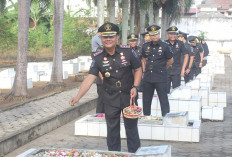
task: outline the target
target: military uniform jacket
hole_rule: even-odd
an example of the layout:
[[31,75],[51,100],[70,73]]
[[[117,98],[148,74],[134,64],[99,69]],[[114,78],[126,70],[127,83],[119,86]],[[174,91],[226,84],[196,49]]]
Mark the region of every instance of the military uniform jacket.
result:
[[203,49],[200,43],[196,43],[198,44],[195,46],[191,46],[193,47],[193,51],[195,55],[194,61],[193,64],[194,67],[199,67],[200,61],[201,61],[200,54],[202,51],[203,53]]
[[[195,56],[195,54],[193,50],[193,48],[190,44],[186,42],[187,43],[184,43],[185,46],[187,50],[187,52],[189,55],[188,64],[187,62],[186,69],[190,66],[189,65],[191,56]],[[183,62],[184,58],[183,56],[182,64],[183,66]]]
[[142,57],[147,59],[146,64],[143,81],[154,83],[157,82],[167,82],[167,73],[166,66],[167,60],[172,58],[173,56],[173,54],[171,48],[165,43],[160,40],[159,40],[155,46],[152,42],[148,42],[143,45],[142,50]]
[[181,58],[182,55],[188,54],[188,53],[185,46],[183,42],[179,40],[175,40],[174,44],[172,45],[169,41],[169,40],[164,41],[171,47],[173,54],[174,63],[168,68],[168,74],[171,75],[179,75],[181,72],[182,67]]
[[100,50],[95,53],[93,59],[92,64],[90,68],[89,74],[92,74],[96,76],[98,75],[98,72],[101,72],[104,78],[103,81],[103,88],[107,93],[112,94],[122,92],[130,93],[130,91],[132,87],[134,82],[134,78],[132,73],[132,69],[136,69],[141,67],[141,63],[131,51],[130,47],[126,45],[122,45],[120,46],[116,46],[115,50],[116,50],[115,54],[111,55],[104,50]]
[[142,47],[138,46],[137,45],[135,49],[134,50],[131,46],[132,52],[133,54],[134,52],[134,56],[135,54],[140,61],[142,57]]

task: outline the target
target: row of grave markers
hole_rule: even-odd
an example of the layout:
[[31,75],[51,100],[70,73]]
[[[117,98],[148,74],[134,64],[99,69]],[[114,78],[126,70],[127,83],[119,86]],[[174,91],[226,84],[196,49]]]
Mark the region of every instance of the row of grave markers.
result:
[[[33,82],[37,82],[42,81],[49,82],[51,78],[52,68],[52,62],[29,62],[27,68],[27,87],[29,88],[33,88]],[[63,61],[63,79],[67,79],[69,75],[76,74],[79,72],[89,70],[92,60],[90,56],[80,56],[80,57],[73,59],[65,61]],[[0,89],[11,89],[13,85],[15,76],[15,72],[14,68],[10,68],[0,71]]]

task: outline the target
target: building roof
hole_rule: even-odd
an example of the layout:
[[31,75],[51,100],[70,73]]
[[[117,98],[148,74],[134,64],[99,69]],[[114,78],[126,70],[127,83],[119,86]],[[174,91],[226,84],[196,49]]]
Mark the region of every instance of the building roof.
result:
[[213,8],[211,7],[217,8],[223,10],[227,10],[231,8],[232,6],[232,0],[203,0],[201,4],[197,6],[200,8]]
[[[224,18],[225,18],[225,15],[222,14],[218,12],[201,12],[197,14],[197,18],[198,17],[210,18],[211,17]],[[196,15],[192,15],[192,17],[195,17]]]
[[231,8],[232,6],[232,0],[214,0],[217,4],[221,5],[221,8],[219,9],[226,10],[227,10]]
[[202,8],[221,8],[221,4],[220,6],[219,4],[214,1],[216,0],[203,0],[202,3],[197,7]]

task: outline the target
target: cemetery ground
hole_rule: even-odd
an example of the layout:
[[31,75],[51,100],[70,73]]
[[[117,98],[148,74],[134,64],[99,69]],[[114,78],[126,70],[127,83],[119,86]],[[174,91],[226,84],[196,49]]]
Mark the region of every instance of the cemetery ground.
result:
[[[171,145],[172,152],[172,156],[177,157],[232,157],[232,90],[232,61],[227,55],[225,58],[225,74],[218,75],[218,74],[214,77],[213,91],[222,92],[227,92],[227,106],[224,111],[224,121],[202,121],[200,143],[183,142],[169,141],[147,140],[141,140],[141,145],[144,146],[167,145]],[[75,125],[75,121],[89,114],[95,114],[95,109],[89,108],[88,112],[83,112],[85,114],[58,128],[46,134],[39,137],[7,154],[6,157],[14,157],[21,153],[22,153],[31,148],[37,148],[41,147],[50,148],[66,148],[101,150],[107,150],[106,139],[100,137],[74,136]],[[49,105],[45,105],[42,100],[40,102],[45,109],[45,115],[39,113],[40,118],[35,116],[36,121],[41,121],[40,117],[46,117],[50,112],[54,112],[56,111],[54,107],[65,108],[71,108],[71,110],[76,109],[67,105],[68,98],[77,93],[77,89],[67,91],[63,92],[54,96],[48,97],[44,102],[52,101],[57,103],[47,103]],[[95,89],[96,91],[96,86],[93,86],[90,91],[84,98],[80,104],[87,105],[86,102],[92,99],[96,99],[96,93],[94,94]],[[127,151],[126,139],[122,139],[122,151]],[[53,105],[52,110],[47,111],[48,107]],[[79,115],[81,114],[77,112],[73,112]],[[55,96],[57,100],[53,100]],[[59,107],[55,105],[59,103]],[[23,120],[20,124],[24,124]],[[63,98],[64,101],[60,103]],[[32,107],[32,104],[28,106]]]

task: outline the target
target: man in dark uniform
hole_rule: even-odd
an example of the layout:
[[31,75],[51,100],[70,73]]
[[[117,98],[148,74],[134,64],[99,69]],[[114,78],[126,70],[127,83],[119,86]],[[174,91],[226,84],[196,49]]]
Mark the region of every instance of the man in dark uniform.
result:
[[147,42],[150,42],[151,41],[150,36],[148,32],[145,32],[140,34],[142,36],[142,40],[141,38],[140,41],[139,45],[142,47],[143,44]]
[[[132,52],[132,54],[133,52],[136,57],[137,55],[137,57],[141,63],[142,53],[142,47],[138,46],[138,35],[134,33],[130,33],[132,34],[129,34],[127,38]],[[142,79],[139,87],[138,90],[138,92],[140,92],[142,91],[142,85],[141,87],[142,83]],[[138,101],[137,103],[138,98],[138,94],[137,92],[137,96],[135,98],[135,102],[138,107]]]
[[201,38],[201,44],[203,48],[204,53],[203,64],[202,66],[205,66],[207,63],[207,56],[209,55],[209,51],[207,43],[206,43],[204,38]]
[[170,111],[168,98],[167,93],[167,72],[166,68],[170,66],[173,62],[173,54],[171,48],[165,43],[160,40],[160,27],[156,25],[152,25],[147,28],[147,30],[150,35],[152,41],[150,42],[145,43],[142,48],[142,62],[145,64],[142,64],[143,72],[143,112],[145,116],[147,116],[151,114],[151,104],[154,93],[154,90],[156,90],[158,95],[161,106],[162,116],[165,116]]
[[194,36],[189,36],[188,39],[193,49],[194,54],[195,52],[195,57],[194,59],[192,68],[190,72],[190,78],[191,80],[198,75],[201,71],[201,69],[203,61],[203,56],[204,54],[202,46],[198,44],[196,38],[198,37]]
[[132,34],[128,35],[127,39],[128,39],[130,47],[131,47],[132,51],[132,53],[134,53],[139,59],[140,61],[142,57],[142,47],[140,46],[138,46],[138,35],[134,33],[130,33]]
[[[181,81],[181,77],[184,77],[185,73],[185,69],[187,64],[189,55],[183,42],[179,40],[177,40],[177,33],[178,29],[176,26],[172,26],[166,30],[167,32],[168,40],[165,41],[171,48],[173,52],[173,57],[174,61],[173,65],[168,68],[167,70],[168,74],[167,91],[170,94],[171,82],[172,84],[173,89],[180,86]],[[181,64],[181,57],[183,54],[184,58],[183,64]]]
[[[130,105],[130,98],[135,98],[137,93],[137,89],[139,85],[142,76],[141,65],[138,59],[133,54],[129,46],[127,45],[123,45],[117,46],[116,44],[118,40],[119,28],[117,25],[108,22],[104,24],[99,28],[102,32],[101,39],[104,46],[104,49],[93,54],[94,58],[88,75],[86,79],[84,80],[76,97],[72,98],[70,101],[71,104],[78,102],[82,96],[86,93],[91,86],[100,71],[103,77],[104,77],[103,82],[103,94],[102,92],[105,115],[107,126],[107,144],[110,151],[121,151],[120,126],[120,114],[124,108]],[[137,125],[138,119],[129,119],[124,117],[124,122],[127,138],[127,144],[129,152],[135,152],[140,146],[140,142]],[[134,76],[133,78],[132,70],[134,70]]]
[[[184,79],[185,79],[185,83],[189,82],[190,78],[190,74],[189,76],[193,62],[195,55],[195,54],[191,45],[188,43],[187,38],[188,33],[186,33],[179,31],[178,36],[178,40],[182,41],[184,44],[188,52],[189,56],[188,62],[185,70],[185,74]],[[182,55],[182,64],[184,59],[184,58]]]

